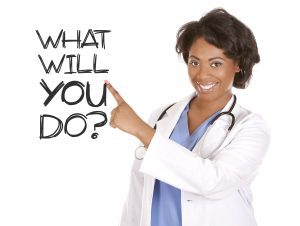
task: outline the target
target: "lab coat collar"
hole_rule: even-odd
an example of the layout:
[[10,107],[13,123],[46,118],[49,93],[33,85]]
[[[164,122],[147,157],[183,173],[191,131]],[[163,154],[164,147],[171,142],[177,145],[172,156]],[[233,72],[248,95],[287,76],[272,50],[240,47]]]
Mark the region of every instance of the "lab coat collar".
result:
[[[173,105],[175,106],[173,106],[167,110],[165,115],[161,120],[157,122],[157,131],[166,136],[170,136],[170,135],[178,120],[181,114],[185,107],[196,94],[196,92],[193,92],[193,93],[184,98],[178,102]],[[226,111],[228,111],[232,105],[232,104],[234,100],[233,94],[232,97],[221,111],[221,112]],[[238,104],[236,103],[235,107],[233,108],[232,112],[235,116],[238,114],[239,108]],[[230,118],[226,117],[222,120],[222,121],[224,125],[228,125],[230,122]]]
[[161,134],[166,136],[170,136],[170,135],[178,120],[181,114],[185,107],[189,102],[195,95],[195,93],[193,93],[188,96],[184,98],[178,102],[173,105],[172,107],[167,110],[165,116],[155,124],[157,124],[157,126],[156,130],[161,133]]

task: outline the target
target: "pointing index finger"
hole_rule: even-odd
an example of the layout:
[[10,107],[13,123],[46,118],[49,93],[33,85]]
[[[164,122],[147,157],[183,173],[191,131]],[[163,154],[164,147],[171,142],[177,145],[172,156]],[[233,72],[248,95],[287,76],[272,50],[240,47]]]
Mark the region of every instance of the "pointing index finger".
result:
[[109,81],[105,80],[105,82],[106,86],[116,101],[119,106],[122,102],[124,102],[124,100],[116,89],[111,85]]

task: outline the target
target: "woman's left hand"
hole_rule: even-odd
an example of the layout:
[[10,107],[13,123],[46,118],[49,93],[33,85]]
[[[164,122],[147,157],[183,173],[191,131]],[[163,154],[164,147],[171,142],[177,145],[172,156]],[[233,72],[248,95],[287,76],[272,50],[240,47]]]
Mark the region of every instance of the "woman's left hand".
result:
[[107,81],[105,81],[107,87],[110,92],[116,101],[117,103],[117,107],[112,110],[111,115],[110,122],[110,126],[114,128],[118,128],[123,131],[130,134],[135,136],[139,139],[146,145],[147,147],[150,142],[154,134],[154,129],[151,127],[140,118],[135,112],[125,101],[115,88]]

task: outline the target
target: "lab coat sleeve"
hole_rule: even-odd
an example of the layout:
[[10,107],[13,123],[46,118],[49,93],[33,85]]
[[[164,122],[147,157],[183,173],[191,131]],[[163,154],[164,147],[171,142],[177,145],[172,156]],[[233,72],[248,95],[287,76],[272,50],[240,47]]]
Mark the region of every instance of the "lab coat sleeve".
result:
[[232,140],[212,159],[205,159],[194,153],[182,146],[156,132],[150,143],[140,169],[140,171],[172,185],[184,191],[190,192],[214,199],[221,199],[226,197],[241,186],[251,183],[257,173],[267,149],[269,142],[269,130],[264,121],[259,115],[254,115],[239,126],[241,127]]

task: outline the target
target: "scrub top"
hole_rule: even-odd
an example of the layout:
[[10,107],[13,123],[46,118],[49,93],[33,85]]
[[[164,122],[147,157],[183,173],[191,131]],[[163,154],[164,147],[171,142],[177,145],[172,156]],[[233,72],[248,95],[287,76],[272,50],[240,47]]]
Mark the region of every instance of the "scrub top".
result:
[[[151,226],[165,226],[169,225],[176,226],[182,226],[181,201],[181,190],[157,179],[156,178],[155,183],[153,197],[152,201],[151,218]],[[202,137],[209,125],[212,120],[219,112],[217,112],[204,122],[200,125],[197,128],[192,134],[189,133],[188,122],[188,118],[189,104],[187,104],[180,117],[169,138],[174,141],[183,146],[191,151],[199,140]]]

